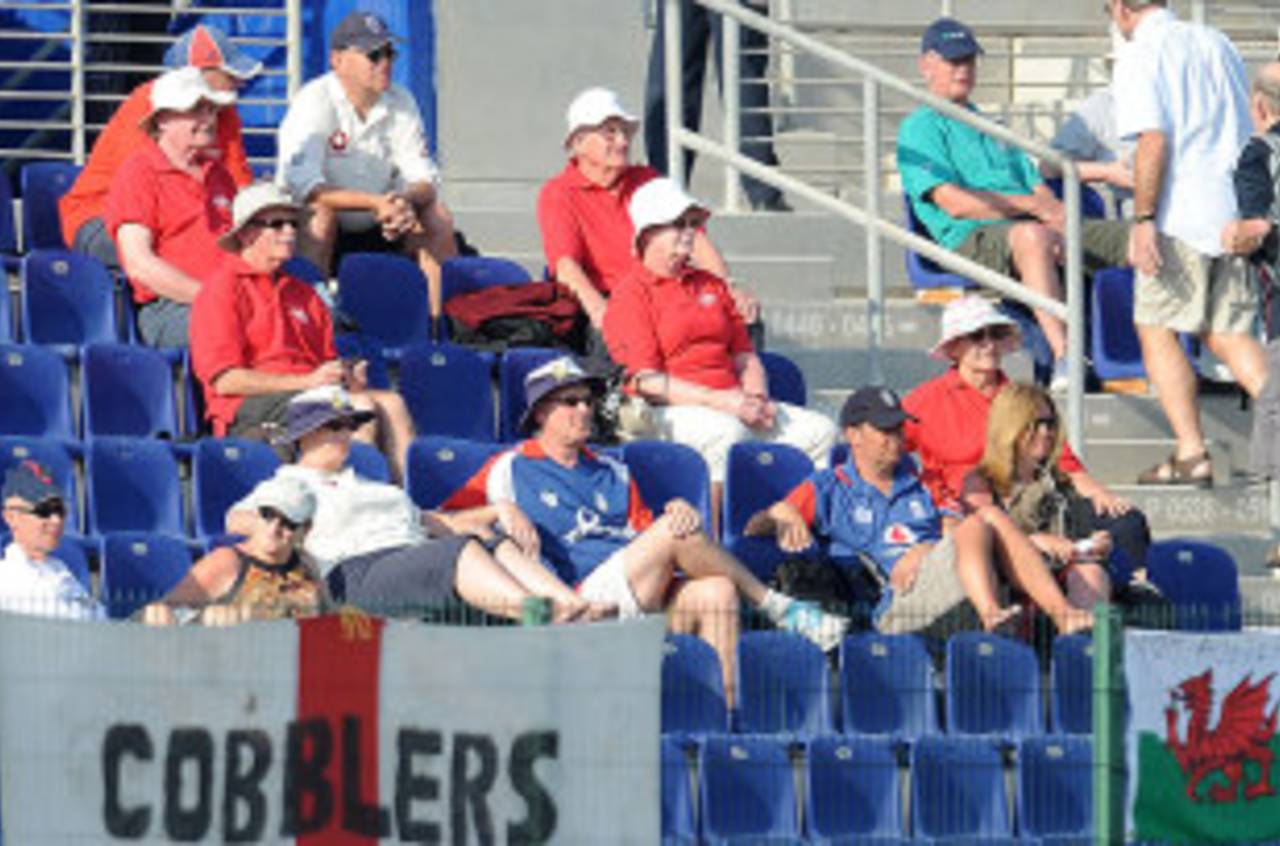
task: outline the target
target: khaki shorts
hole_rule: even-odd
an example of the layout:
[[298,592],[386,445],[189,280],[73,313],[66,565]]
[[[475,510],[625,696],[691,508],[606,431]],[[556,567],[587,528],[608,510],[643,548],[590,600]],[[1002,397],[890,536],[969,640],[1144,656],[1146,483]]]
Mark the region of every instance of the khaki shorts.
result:
[[[1103,268],[1127,264],[1127,249],[1130,224],[1124,221],[1090,219],[1084,221],[1081,230],[1082,263],[1086,272],[1091,273]],[[1012,220],[983,226],[975,230],[956,248],[956,252],[996,272],[1016,276],[1009,245],[1009,230],[1022,221]]]
[[889,606],[876,622],[876,629],[885,634],[920,632],[931,637],[944,637],[952,632],[980,627],[980,622],[955,571],[955,550],[951,537],[944,537],[925,555],[914,583],[907,592],[894,592]]
[[1162,327],[1176,331],[1197,334],[1206,333],[1252,333],[1259,311],[1258,296],[1246,260],[1235,256],[1208,257],[1178,239],[1160,235],[1158,240],[1162,265],[1157,277],[1136,273],[1134,293],[1134,320],[1137,324]]
[[641,616],[642,612],[637,599],[630,585],[626,570],[626,564],[628,547],[624,547],[615,552],[601,564],[591,571],[577,586],[577,592],[585,600],[603,603],[613,603],[617,605],[619,619],[632,619]]

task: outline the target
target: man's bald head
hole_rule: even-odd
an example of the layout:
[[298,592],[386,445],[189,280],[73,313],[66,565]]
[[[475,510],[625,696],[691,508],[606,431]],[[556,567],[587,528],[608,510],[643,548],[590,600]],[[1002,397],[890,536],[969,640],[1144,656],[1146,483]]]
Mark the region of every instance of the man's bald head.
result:
[[1252,90],[1256,101],[1270,118],[1280,118],[1280,61],[1272,61],[1261,68],[1253,82]]

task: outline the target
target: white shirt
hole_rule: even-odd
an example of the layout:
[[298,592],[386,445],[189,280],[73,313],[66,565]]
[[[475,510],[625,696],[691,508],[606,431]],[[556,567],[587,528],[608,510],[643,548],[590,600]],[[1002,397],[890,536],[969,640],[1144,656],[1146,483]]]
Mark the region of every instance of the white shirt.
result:
[[0,609],[15,613],[75,620],[104,620],[107,616],[104,607],[90,595],[62,561],[51,556],[40,562],[32,561],[17,543],[10,542],[0,560]]
[[1178,21],[1168,10],[1161,9],[1147,13],[1134,32],[1131,43],[1122,51],[1114,72],[1117,128],[1120,138],[1134,137],[1147,130],[1165,133],[1168,152],[1157,213],[1157,226],[1162,233],[1181,239],[1208,257],[1222,254],[1219,235],[1225,223],[1237,216],[1232,174],[1238,155],[1251,132],[1248,99],[1248,78],[1241,58],[1227,37],[1213,28]]
[[[276,470],[277,477],[297,479],[306,485],[315,497],[316,505],[311,527],[304,541],[304,548],[325,576],[337,565],[352,557],[422,542],[429,538],[421,522],[421,511],[400,487],[361,478],[350,467],[333,473],[296,465],[285,465]],[[258,505],[252,492],[233,506],[231,510],[250,510],[256,514]]]
[[[278,155],[276,181],[289,189],[295,199],[301,202],[320,184],[380,194],[421,183],[439,184],[439,172],[428,149],[423,121],[415,100],[405,89],[393,84],[362,119],[348,98],[335,73],[330,72],[304,85],[292,101],[277,134]],[[347,211],[339,214],[343,230],[369,229],[374,223],[372,216],[364,211]]]

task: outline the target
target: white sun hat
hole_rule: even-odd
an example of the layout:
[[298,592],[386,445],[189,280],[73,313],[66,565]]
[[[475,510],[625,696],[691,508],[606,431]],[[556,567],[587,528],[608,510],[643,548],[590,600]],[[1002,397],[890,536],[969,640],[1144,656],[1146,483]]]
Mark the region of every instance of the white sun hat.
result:
[[163,111],[185,112],[195,108],[203,99],[221,107],[230,105],[236,102],[236,93],[229,91],[219,91],[212,88],[206,83],[201,68],[188,66],[162,74],[153,82],[150,94],[150,112],[139,122],[144,130],[149,130],[156,115]]
[[1010,336],[1000,349],[1001,355],[1013,352],[1020,346],[1021,341],[1017,323],[997,309],[988,299],[970,295],[953,301],[946,306],[942,315],[940,339],[929,353],[935,358],[949,361],[953,358],[949,348],[955,340],[990,326],[1007,326],[1012,330]]
[[594,87],[585,90],[578,94],[571,103],[566,113],[567,132],[564,141],[566,149],[578,130],[598,127],[611,117],[623,120],[634,131],[639,125],[639,120],[624,108],[618,96],[614,91],[601,87]]
[[634,229],[634,240],[637,245],[644,231],[650,227],[671,224],[689,210],[694,209],[703,216],[703,221],[710,216],[709,210],[684,191],[672,179],[661,177],[650,180],[634,192],[629,204],[629,213]]

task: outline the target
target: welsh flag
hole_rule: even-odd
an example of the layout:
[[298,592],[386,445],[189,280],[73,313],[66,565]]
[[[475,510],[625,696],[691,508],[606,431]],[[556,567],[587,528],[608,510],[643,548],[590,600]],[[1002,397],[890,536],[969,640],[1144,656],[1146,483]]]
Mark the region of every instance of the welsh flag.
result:
[[1125,639],[1125,670],[1129,700],[1129,721],[1126,744],[1128,758],[1130,827],[1138,840],[1174,843],[1243,843],[1280,840],[1280,773],[1275,766],[1280,743],[1277,733],[1277,714],[1280,703],[1280,633],[1188,634],[1161,632],[1127,632]]

